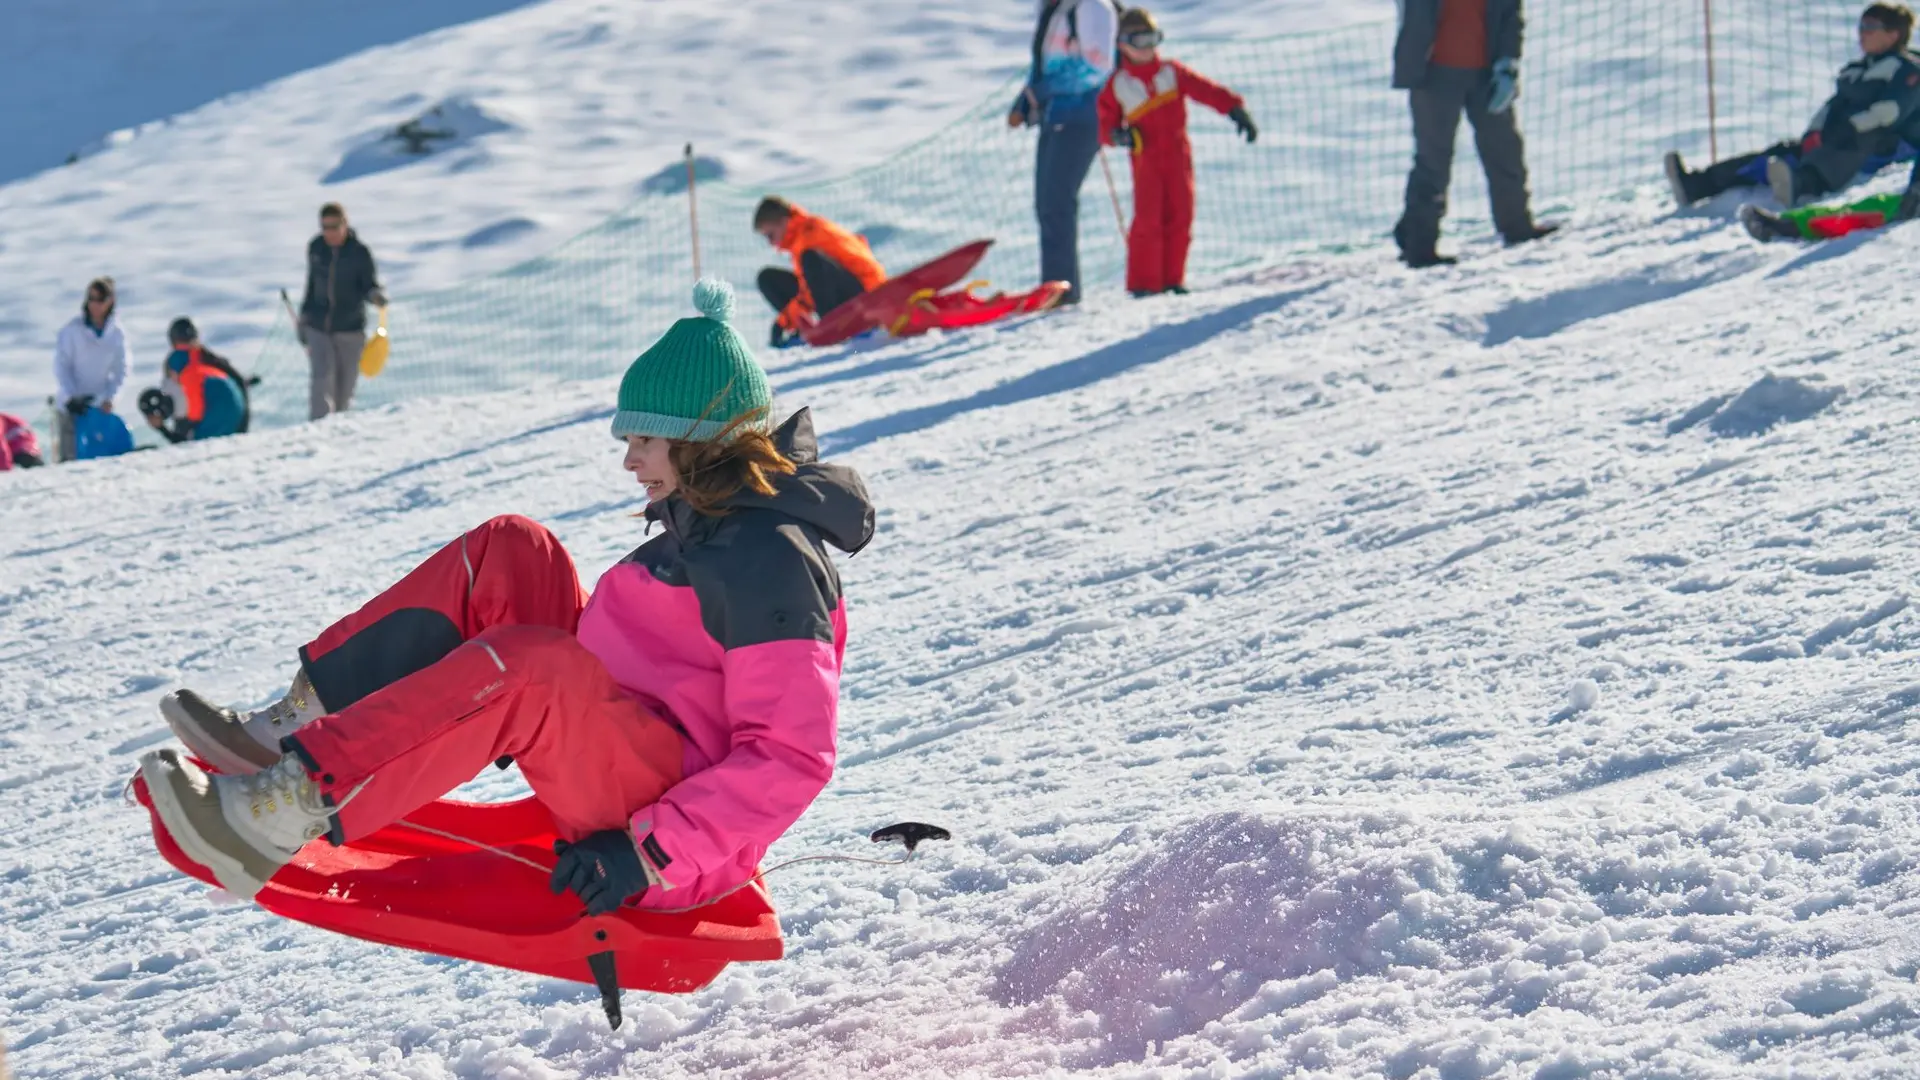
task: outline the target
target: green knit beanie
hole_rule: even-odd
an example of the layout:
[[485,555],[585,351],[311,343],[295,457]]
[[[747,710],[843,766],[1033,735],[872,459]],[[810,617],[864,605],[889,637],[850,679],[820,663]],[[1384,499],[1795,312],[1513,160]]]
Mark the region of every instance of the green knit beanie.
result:
[[635,435],[698,442],[718,438],[740,416],[759,414],[747,426],[765,431],[772,397],[764,371],[729,322],[735,307],[734,291],[724,280],[702,279],[694,288],[693,303],[702,315],[678,320],[662,338],[633,362],[622,381],[611,433],[617,438]]

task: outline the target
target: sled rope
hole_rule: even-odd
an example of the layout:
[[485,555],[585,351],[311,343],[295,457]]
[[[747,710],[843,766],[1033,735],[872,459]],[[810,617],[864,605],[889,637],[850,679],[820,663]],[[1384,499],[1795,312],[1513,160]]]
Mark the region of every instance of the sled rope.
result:
[[[641,910],[662,914],[680,914],[693,912],[729,896],[773,874],[799,864],[813,862],[835,862],[890,866],[902,865],[914,859],[915,849],[911,845],[900,859],[884,859],[838,854],[820,854],[801,856],[782,861],[701,904],[679,908],[646,908]],[[450,832],[422,825],[402,819],[394,824],[420,832],[467,845],[517,863],[550,876],[553,868],[507,850]]]

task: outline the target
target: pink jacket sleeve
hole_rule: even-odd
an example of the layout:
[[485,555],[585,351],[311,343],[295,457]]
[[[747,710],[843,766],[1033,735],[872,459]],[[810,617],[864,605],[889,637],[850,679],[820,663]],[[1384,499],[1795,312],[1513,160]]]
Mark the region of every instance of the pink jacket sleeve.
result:
[[834,642],[807,639],[774,641],[728,650],[723,660],[726,711],[733,728],[726,757],[675,785],[656,803],[633,814],[631,823],[636,842],[660,879],[676,889],[734,862],[750,847],[755,859],[799,818],[830,780],[834,768],[840,659]]

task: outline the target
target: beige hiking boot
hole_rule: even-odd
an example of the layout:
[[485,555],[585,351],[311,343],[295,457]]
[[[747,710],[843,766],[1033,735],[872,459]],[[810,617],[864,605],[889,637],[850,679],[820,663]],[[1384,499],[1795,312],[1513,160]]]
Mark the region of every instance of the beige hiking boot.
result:
[[223,773],[237,775],[256,773],[272,766],[281,759],[280,739],[327,714],[303,671],[296,676],[286,696],[265,709],[242,715],[231,709],[214,706],[192,690],[180,690],[162,699],[160,709],[169,727],[194,756],[210,764]]
[[155,809],[169,832],[187,857],[211,870],[223,889],[250,900],[304,845],[327,834],[333,812],[297,757],[287,755],[271,768],[253,775],[211,775],[169,748],[144,755],[140,767]]

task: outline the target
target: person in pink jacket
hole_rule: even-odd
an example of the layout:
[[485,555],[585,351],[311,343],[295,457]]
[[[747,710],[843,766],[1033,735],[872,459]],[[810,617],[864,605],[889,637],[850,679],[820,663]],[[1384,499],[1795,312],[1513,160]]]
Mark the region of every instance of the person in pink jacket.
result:
[[0,471],[8,471],[14,468],[29,468],[41,466],[44,462],[37,437],[32,428],[21,418],[8,414],[0,413]]
[[221,770],[212,774],[171,748],[147,754],[140,764],[159,816],[182,849],[233,893],[252,897],[309,842],[348,843],[396,821],[472,778],[491,761],[513,757],[563,837],[551,881],[555,893],[570,889],[597,915],[626,904],[679,909],[721,897],[755,877],[761,856],[823,790],[834,770],[838,687],[848,628],[839,579],[828,548],[856,553],[872,539],[875,513],[856,472],[820,461],[807,411],[770,430],[766,375],[729,324],[734,296],[724,284],[702,281],[694,296],[702,316],[682,320],[628,369],[611,430],[628,445],[624,464],[647,492],[647,521],[663,530],[601,576],[591,596],[582,589],[570,557],[551,533],[524,517],[498,517],[454,540],[394,585],[299,649],[300,667],[286,698],[245,716],[181,689],[161,701],[162,714],[193,756]]

